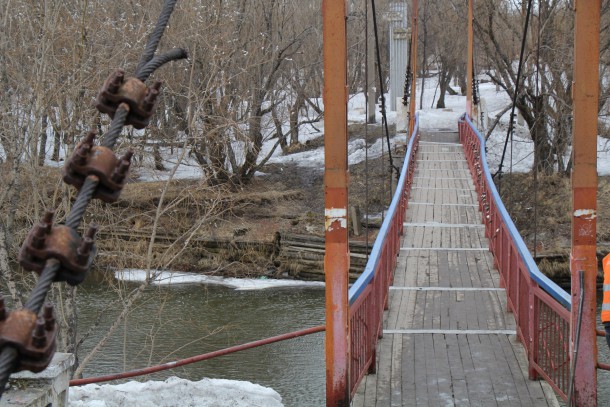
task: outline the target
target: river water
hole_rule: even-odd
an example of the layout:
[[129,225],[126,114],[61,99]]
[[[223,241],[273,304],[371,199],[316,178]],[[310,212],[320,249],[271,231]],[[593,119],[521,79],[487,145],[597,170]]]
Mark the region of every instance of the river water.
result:
[[[289,288],[242,291],[211,285],[178,285],[149,288],[107,345],[84,370],[84,377],[121,372],[209,352],[230,346],[319,325],[324,323],[324,290],[320,288]],[[281,394],[285,406],[323,406],[325,402],[325,379],[324,334],[319,333],[237,353],[140,378],[136,380],[163,379],[173,375],[192,380],[198,380],[204,377],[248,381],[272,388]],[[108,329],[118,311],[117,306],[106,309],[108,304],[117,299],[118,291],[98,278],[90,278],[79,290],[79,332],[86,332],[101,311],[104,315],[103,321],[89,340],[84,343],[79,355],[81,359]],[[135,288],[136,284],[128,284],[122,287],[128,291]]]

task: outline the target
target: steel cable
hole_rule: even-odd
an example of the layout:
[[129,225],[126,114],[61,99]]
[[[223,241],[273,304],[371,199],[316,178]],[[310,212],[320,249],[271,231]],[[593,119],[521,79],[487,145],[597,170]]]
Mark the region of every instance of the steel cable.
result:
[[579,347],[580,337],[580,330],[582,321],[583,307],[585,294],[584,287],[584,271],[579,269],[579,281],[580,287],[579,300],[579,304],[577,316],[577,323],[574,342],[573,353],[571,360],[570,371],[568,396],[567,405],[572,407],[573,403],[573,398],[574,381],[575,371]]
[[[390,165],[390,172],[392,168],[395,170],[397,180],[400,175],[400,171],[398,167],[394,165],[392,156],[389,136],[389,132],[386,114],[386,109],[384,92],[383,79],[381,65],[380,49],[378,35],[378,31],[376,13],[375,0],[371,0],[374,32],[376,53],[380,92],[382,120],[383,121],[387,145]],[[390,184],[390,191],[391,189],[391,182]]]
[[160,14],[153,32],[149,38],[146,45],[140,61],[135,71],[136,77],[140,72],[153,57],[157,49],[158,45],[168,23],[170,17],[177,2],[177,0],[166,0],[166,1]]
[[[155,28],[148,41],[146,47],[136,71],[136,76],[143,75],[144,80],[157,69],[166,63],[178,59],[187,57],[186,50],[180,49],[172,50],[154,58],[154,54],[172,13],[177,0],[167,0],[160,15]],[[55,259],[48,259],[36,285],[24,307],[38,315],[44,303],[46,296],[60,269],[60,262]],[[77,229],[84,216],[87,207],[97,189],[98,183],[95,177],[87,177],[77,196],[76,200],[66,220],[66,226]],[[4,346],[0,354],[0,398],[4,392],[10,376],[17,365],[19,355],[17,350],[11,346]],[[121,133],[129,114],[129,108],[124,105],[120,105],[115,114],[108,131],[104,136],[102,146],[112,149]]]
[[30,310],[37,314],[41,309],[47,294],[60,268],[60,264],[58,260],[54,259],[48,259],[38,280],[36,285],[24,307],[29,310]]
[[14,370],[18,355],[17,350],[12,347],[4,347],[0,353],[0,395],[5,391],[10,375],[10,373]]
[[77,229],[86,211],[88,204],[92,200],[99,183],[97,178],[91,177],[88,176],[80,190],[68,216],[65,224],[75,230]]
[[109,130],[105,134],[102,141],[101,146],[109,148],[113,148],[125,124],[128,115],[130,111],[122,106],[119,106],[111,123]]
[[494,178],[498,174],[500,175],[499,182],[499,193],[501,190],[501,180],[503,163],[505,158],[508,142],[513,130],[513,124],[517,99],[519,92],[519,86],[522,72],[523,60],[526,44],[527,34],[531,12],[532,0],[528,0],[528,4],[527,8],[526,17],[522,39],[518,69],[515,84],[515,88],[513,98],[509,125],[501,159],[498,171],[491,177]]
[[146,81],[152,72],[159,68],[163,65],[169,62],[176,60],[188,58],[188,54],[186,50],[181,48],[177,48],[155,57],[148,62],[136,76],[140,81]]

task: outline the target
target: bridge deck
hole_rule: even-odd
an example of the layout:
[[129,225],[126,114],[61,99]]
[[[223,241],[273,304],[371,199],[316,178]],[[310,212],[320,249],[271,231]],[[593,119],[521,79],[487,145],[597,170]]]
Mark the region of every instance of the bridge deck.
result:
[[409,202],[399,260],[389,298],[389,310],[385,312],[383,337],[379,342],[376,373],[364,377],[351,406],[553,406],[558,405],[553,391],[544,381],[528,381],[526,357],[520,343],[516,342],[514,317],[507,311],[505,291],[500,286],[498,273],[493,268],[493,259],[485,237],[475,191],[456,133],[422,134],[418,152],[414,188]]

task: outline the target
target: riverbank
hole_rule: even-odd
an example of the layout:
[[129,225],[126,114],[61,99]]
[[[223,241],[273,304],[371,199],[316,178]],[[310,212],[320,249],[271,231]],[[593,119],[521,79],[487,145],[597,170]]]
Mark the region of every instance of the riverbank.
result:
[[[537,182],[531,173],[517,173],[510,175],[505,175],[500,183],[496,180],[496,186],[500,190],[502,199],[516,226],[543,273],[564,287],[570,286],[570,277],[569,261],[571,242],[571,186],[569,177],[556,174],[548,176],[539,175]],[[602,284],[601,259],[610,252],[610,176],[599,176],[598,191],[597,225],[598,259],[600,270],[598,277],[598,284]]]
[[[95,265],[103,270],[133,268],[170,269],[229,277],[280,278],[322,281],[324,252],[323,223],[323,178],[321,170],[290,164],[273,164],[265,167],[262,175],[245,186],[208,186],[194,180],[177,180],[170,182],[133,182],[126,187],[121,201],[96,213],[92,218],[100,227],[98,240],[99,252]],[[569,261],[571,226],[571,194],[569,178],[557,174],[549,176],[540,175],[537,182],[527,173],[505,174],[498,184],[504,203],[542,272],[563,286],[570,286]],[[368,235],[355,236],[350,224],[351,280],[355,279],[366,263],[367,248],[372,246],[381,218],[372,216],[381,212],[389,198],[389,182],[387,175],[387,159],[376,158],[350,166],[350,204],[359,207],[362,213],[361,224],[366,233],[366,211],[368,201]],[[610,195],[610,177],[602,175],[599,179],[598,230],[598,248],[600,260],[610,249],[610,204],[606,198]],[[404,144],[398,141],[393,152],[397,157],[401,154]],[[317,149],[318,140],[302,149],[308,152]],[[164,190],[166,198],[159,211],[159,197]]]
[[[253,277],[284,278],[322,281],[324,254],[324,201],[323,170],[315,166],[303,166],[298,163],[297,155],[308,154],[310,160],[323,155],[322,139],[316,139],[291,151],[290,159],[264,166],[259,174],[247,185],[209,185],[198,180],[186,179],[168,181],[140,182],[136,170],[117,204],[98,207],[86,221],[99,224],[97,243],[99,248],[95,266],[102,270],[141,269],[176,270],[229,277]],[[350,225],[350,276],[353,281],[365,267],[367,256],[381,222],[380,214],[391,199],[388,155],[364,159],[365,144],[362,124],[350,126],[350,205],[360,209],[360,225],[364,231],[357,235],[353,231],[354,223]],[[368,145],[380,147],[383,141],[379,124],[368,128]],[[393,156],[399,161],[406,144],[406,134],[393,136]]]

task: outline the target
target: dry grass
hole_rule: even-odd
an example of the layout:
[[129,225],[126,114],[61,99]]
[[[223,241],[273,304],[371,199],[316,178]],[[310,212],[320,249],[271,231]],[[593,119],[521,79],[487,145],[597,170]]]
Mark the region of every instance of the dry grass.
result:
[[[569,262],[569,257],[571,242],[571,227],[572,195],[570,179],[556,174],[551,176],[539,176],[537,184],[531,174],[516,174],[503,177],[501,191],[502,198],[514,222],[531,252],[536,254],[539,258],[539,266],[542,272],[555,280],[564,281],[570,279]],[[606,253],[610,244],[610,176],[599,177],[597,219],[598,260]]]

